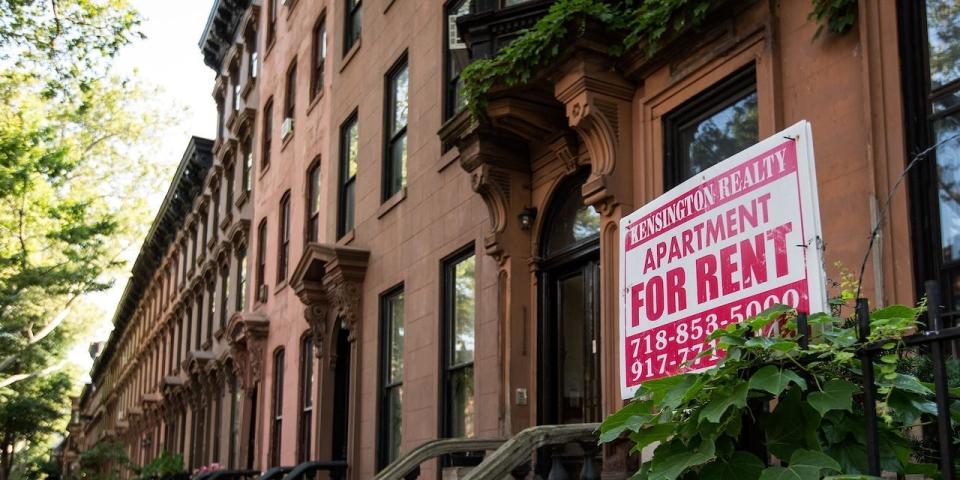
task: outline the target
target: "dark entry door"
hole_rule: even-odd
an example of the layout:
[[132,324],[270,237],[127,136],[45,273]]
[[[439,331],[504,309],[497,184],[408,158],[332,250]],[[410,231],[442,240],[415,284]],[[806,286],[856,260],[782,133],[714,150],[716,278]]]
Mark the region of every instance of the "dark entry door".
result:
[[600,420],[600,369],[599,306],[599,269],[596,244],[571,261],[563,263],[545,272],[543,334],[541,347],[545,350],[541,360],[545,381],[542,399],[542,423],[557,424],[595,422]]

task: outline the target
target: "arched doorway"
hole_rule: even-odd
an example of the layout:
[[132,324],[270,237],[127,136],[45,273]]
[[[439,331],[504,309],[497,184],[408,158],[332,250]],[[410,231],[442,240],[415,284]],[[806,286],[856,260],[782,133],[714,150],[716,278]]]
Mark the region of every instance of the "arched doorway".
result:
[[540,311],[539,326],[539,387],[538,424],[581,423],[599,421],[601,413],[600,343],[599,332],[600,305],[599,240],[600,214],[591,206],[584,205],[580,190],[587,173],[582,172],[565,180],[558,186],[546,211],[539,244],[541,256],[539,286]]

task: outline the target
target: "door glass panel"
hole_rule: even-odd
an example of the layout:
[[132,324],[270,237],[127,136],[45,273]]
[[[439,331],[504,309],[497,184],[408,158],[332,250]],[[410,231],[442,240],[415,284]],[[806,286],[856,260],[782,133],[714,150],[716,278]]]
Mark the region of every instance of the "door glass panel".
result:
[[591,340],[584,335],[586,326],[591,319],[586,318],[584,283],[584,277],[582,271],[559,281],[559,292],[560,350],[559,354],[560,364],[560,423],[581,423],[585,421],[583,410],[586,402],[587,388],[585,378],[588,368],[586,352]]
[[[938,176],[938,190],[940,217],[942,254],[944,262],[949,262],[960,260],[960,142],[948,142],[938,147],[936,152]],[[960,132],[960,115],[956,115],[939,119],[933,123],[935,141],[940,142]]]
[[551,223],[547,237],[546,254],[551,254],[559,252],[567,248],[598,236],[599,230],[600,216],[594,207],[583,204],[583,200],[577,187],[562,202],[555,215],[550,221]]
[[926,0],[927,28],[931,90],[934,90],[960,77],[960,0]]

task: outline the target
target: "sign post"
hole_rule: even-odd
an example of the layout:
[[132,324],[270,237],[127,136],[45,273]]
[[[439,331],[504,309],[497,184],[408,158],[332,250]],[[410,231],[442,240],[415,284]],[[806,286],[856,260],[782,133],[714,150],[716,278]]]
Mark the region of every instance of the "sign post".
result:
[[700,352],[715,346],[705,342],[711,332],[758,314],[774,304],[785,304],[809,313],[823,311],[827,303],[821,252],[821,231],[810,123],[802,121],[704,171],[620,220],[620,379],[622,399],[631,398],[641,383],[681,373],[712,368],[720,359],[719,354],[697,357]]

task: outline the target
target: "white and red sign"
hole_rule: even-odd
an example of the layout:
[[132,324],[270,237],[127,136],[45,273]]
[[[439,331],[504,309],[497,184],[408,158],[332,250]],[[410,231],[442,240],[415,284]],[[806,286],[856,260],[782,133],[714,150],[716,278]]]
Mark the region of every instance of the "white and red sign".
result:
[[698,358],[699,353],[713,346],[705,340],[715,330],[757,314],[775,304],[786,304],[806,312],[825,311],[826,299],[821,252],[821,232],[810,124],[805,120],[709,168],[620,220],[620,326],[621,397],[630,399],[641,382],[715,366],[723,352]]

